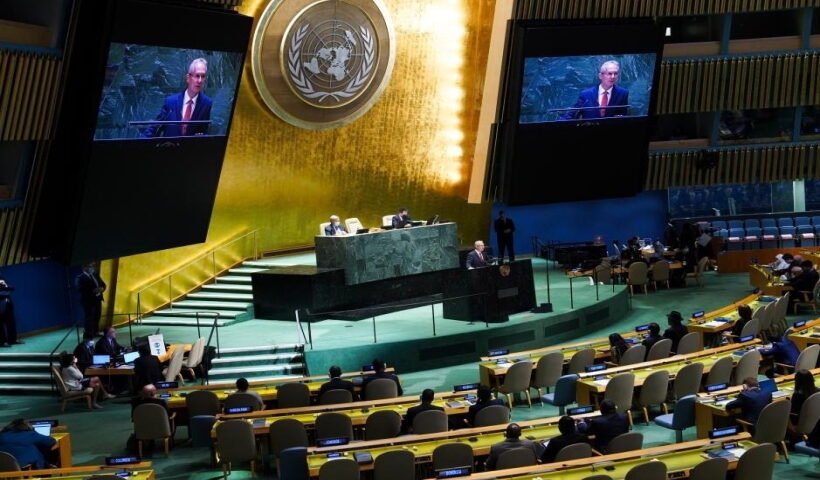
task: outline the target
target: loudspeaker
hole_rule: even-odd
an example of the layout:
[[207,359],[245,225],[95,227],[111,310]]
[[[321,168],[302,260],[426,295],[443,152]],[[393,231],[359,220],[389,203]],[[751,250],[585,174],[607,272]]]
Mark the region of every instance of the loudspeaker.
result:
[[551,303],[541,303],[541,304],[530,311],[532,313],[549,313],[553,311],[553,307]]

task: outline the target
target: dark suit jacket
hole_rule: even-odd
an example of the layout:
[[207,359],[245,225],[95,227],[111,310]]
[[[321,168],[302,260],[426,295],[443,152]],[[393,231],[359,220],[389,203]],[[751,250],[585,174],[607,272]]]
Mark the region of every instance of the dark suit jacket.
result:
[[407,433],[411,432],[414,419],[416,415],[424,411],[431,410],[435,410],[444,411],[444,408],[430,404],[421,403],[421,404],[411,407],[407,411],[403,420],[402,427],[402,432]]
[[760,353],[766,356],[770,355],[774,357],[775,362],[794,366],[796,363],[800,353],[795,344],[789,339],[785,339],[773,343],[771,349],[761,349]]
[[647,336],[641,343],[645,346],[647,350],[647,354],[653,345],[659,341],[663,339],[663,337],[659,336]]
[[532,449],[536,459],[541,456],[541,445],[525,439],[513,439],[505,438],[505,440],[501,442],[491,446],[490,453],[486,461],[486,466],[487,470],[494,470],[499,457],[503,452],[519,448],[527,448]]
[[396,375],[388,373],[383,372],[367,375],[365,375],[362,384],[362,398],[365,399],[365,389],[368,383],[373,380],[381,378],[387,378],[392,380],[396,383],[397,387],[397,392],[398,396],[403,396],[403,390],[399,379]]
[[[580,118],[585,119],[590,119],[603,118],[600,114],[599,108],[585,108],[586,107],[599,107],[598,94],[598,85],[581,91],[578,99],[572,108],[584,108],[583,110],[572,110],[562,115],[562,119],[567,120]],[[615,84],[611,92],[611,97],[608,101],[608,107],[623,105],[628,105],[628,90]],[[628,115],[628,107],[620,108],[608,108],[604,116],[605,117],[623,116]]]
[[732,335],[739,336],[740,336],[742,330],[745,325],[749,320],[741,318],[738,318],[738,319],[733,325],[730,331]]
[[356,401],[356,395],[354,389],[354,385],[352,382],[336,377],[325,383],[321,386],[318,395],[319,399],[326,391],[337,389],[341,389],[350,391],[353,396],[353,400]]
[[402,216],[402,215],[397,214],[392,217],[391,223],[394,228],[403,228],[407,224],[412,222],[411,216],[407,215]]
[[562,434],[551,439],[550,439],[544,452],[541,457],[542,463],[549,463],[554,461],[557,454],[561,449],[567,446],[578,443],[588,443],[588,437],[578,432],[574,432],[569,434]]
[[686,335],[688,331],[686,327],[682,325],[677,327],[673,326],[665,330],[663,337],[666,338],[671,339],[673,343],[672,346],[672,351],[677,352],[678,345],[682,337]]
[[161,381],[165,378],[161,375],[161,366],[157,357],[149,354],[150,355],[142,355],[134,361],[134,372],[135,376],[134,380],[135,384],[135,390],[140,391],[143,386]]
[[92,364],[93,357],[94,351],[94,347],[89,347],[84,343],[80,343],[74,348],[73,354],[77,359],[77,366],[82,373],[86,368]]
[[[813,269],[802,273],[788,282],[786,284],[792,286],[795,291],[813,291],[813,289],[818,280],[818,272]],[[790,300],[795,301],[802,300],[802,296],[794,292],[790,296]]]
[[111,344],[110,344],[107,338],[103,335],[96,343],[94,350],[96,354],[103,355],[111,355],[112,360],[123,351],[123,347],[119,345],[115,338]]
[[[12,288],[9,286],[0,290],[0,317],[8,313],[9,315],[13,314],[13,305],[11,295]],[[5,280],[2,276],[0,280]]]
[[32,464],[38,469],[43,469],[46,465],[43,451],[46,451],[56,443],[56,439],[52,437],[43,435],[33,430],[27,431],[9,431],[0,433],[0,450],[11,454],[21,466]]
[[603,454],[609,442],[615,437],[621,434],[628,432],[629,428],[628,420],[625,414],[614,413],[612,414],[599,416],[591,419],[579,425],[579,432],[596,436],[592,446]]
[[333,225],[329,225],[325,227],[324,231],[326,236],[332,236],[336,235],[339,230],[343,231],[348,234],[346,227],[340,224],[339,224],[337,228],[335,229],[334,230]]
[[489,265],[488,259],[488,255],[486,253],[482,253],[483,259],[479,256],[477,250],[471,250],[467,255],[465,264],[467,268],[478,268],[485,267]]
[[87,273],[83,272],[76,279],[76,286],[79,292],[81,304],[85,307],[87,305],[94,305],[95,301],[97,303],[102,302],[104,298],[102,293],[98,294],[94,292],[94,289],[98,287],[106,287],[105,283],[100,276],[98,272],[95,272],[92,279]]
[[[158,121],[182,121],[183,111],[184,91],[179,93],[166,97],[162,108],[156,119]],[[143,131],[143,137],[177,137],[182,136],[181,124],[167,124],[165,125],[154,125]],[[195,106],[191,116],[191,120],[210,120],[212,104],[212,100],[201,91],[196,100]],[[209,130],[209,124],[192,124],[188,125],[185,136],[188,136],[200,134],[207,135]]]
[[[511,236],[515,230],[515,226],[513,220],[509,218],[502,219],[498,217],[494,222],[494,229],[497,235],[502,236],[502,235]],[[506,230],[509,229],[510,231],[508,234],[503,231]]]
[[753,424],[755,424],[763,408],[768,404],[772,402],[772,396],[770,392],[764,392],[758,388],[754,388],[740,393],[737,399],[728,403],[725,407],[727,411],[737,408],[741,408],[741,415],[743,419]]

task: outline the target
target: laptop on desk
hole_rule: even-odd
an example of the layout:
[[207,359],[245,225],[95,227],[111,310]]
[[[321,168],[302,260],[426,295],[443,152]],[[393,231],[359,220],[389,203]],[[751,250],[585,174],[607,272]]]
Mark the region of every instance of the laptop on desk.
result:
[[99,368],[111,363],[111,357],[108,355],[96,355],[96,354],[92,356],[92,367]]
[[128,352],[123,355],[123,363],[130,365],[133,365],[133,362],[140,356],[139,352]]

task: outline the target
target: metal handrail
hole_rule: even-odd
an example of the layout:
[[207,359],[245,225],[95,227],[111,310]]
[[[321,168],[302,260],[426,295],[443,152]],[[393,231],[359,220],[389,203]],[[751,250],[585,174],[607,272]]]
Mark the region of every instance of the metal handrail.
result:
[[186,293],[181,294],[176,297],[173,296],[172,277],[176,274],[191,266],[193,264],[209,257],[211,258],[212,276],[203,280],[206,282],[216,278],[222,272],[218,272],[215,258],[217,253],[238,242],[249,237],[253,237],[253,246],[251,255],[247,256],[243,255],[240,261],[233,265],[235,265],[249,259],[256,259],[259,257],[258,248],[258,238],[257,236],[258,228],[246,233],[193,258],[181,266],[149,283],[136,292],[137,300],[137,322],[148,312],[142,312],[141,307],[142,303],[141,298],[144,292],[152,288],[161,283],[168,282],[168,299],[167,304],[172,304],[176,299],[185,295]]

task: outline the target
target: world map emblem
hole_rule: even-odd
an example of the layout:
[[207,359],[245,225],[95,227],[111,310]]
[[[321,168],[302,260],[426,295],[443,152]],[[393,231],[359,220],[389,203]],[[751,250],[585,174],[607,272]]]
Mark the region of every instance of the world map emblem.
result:
[[260,18],[252,45],[252,67],[255,82],[263,101],[274,113],[287,122],[300,127],[312,129],[332,128],[349,123],[362,116],[377,100],[390,80],[395,56],[395,48],[392,24],[385,8],[379,0],[323,0],[311,2],[303,0],[275,0],[268,5]]

